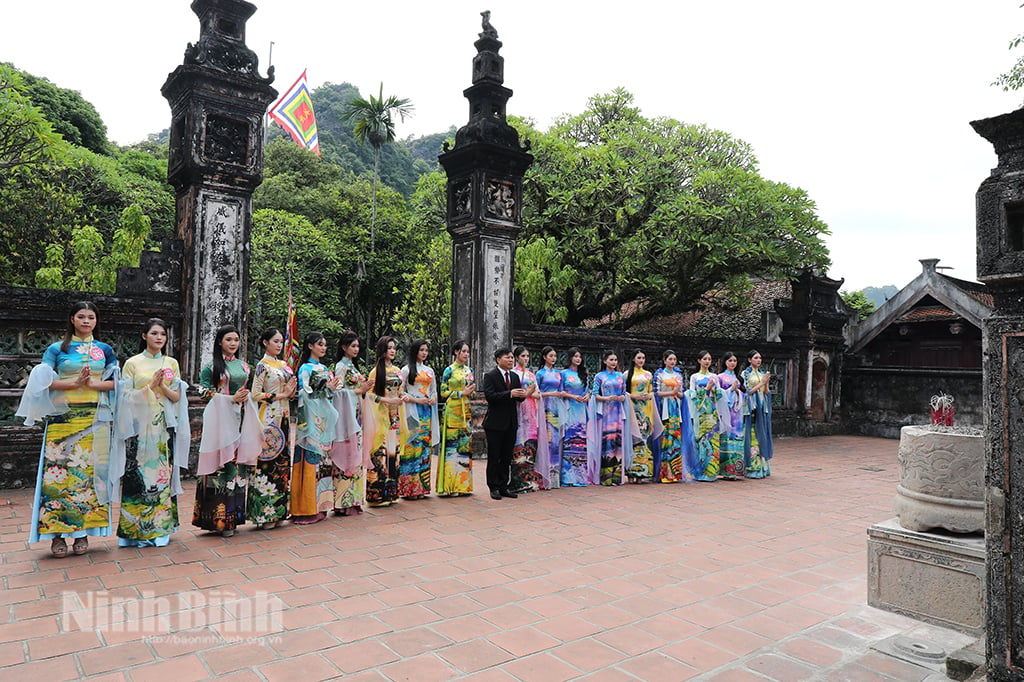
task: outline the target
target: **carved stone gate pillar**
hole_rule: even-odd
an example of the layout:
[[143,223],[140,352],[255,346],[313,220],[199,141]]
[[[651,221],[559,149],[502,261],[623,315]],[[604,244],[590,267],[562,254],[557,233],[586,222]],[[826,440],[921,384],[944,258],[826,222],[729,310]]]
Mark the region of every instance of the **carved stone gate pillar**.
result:
[[520,146],[518,132],[506,122],[506,104],[513,91],[503,86],[503,59],[498,53],[502,45],[489,21],[489,12],[484,12],[483,31],[475,43],[478,53],[473,62],[473,84],[463,92],[470,104],[470,121],[457,132],[455,146],[438,157],[447,174],[447,226],[453,241],[453,286],[451,330],[452,340],[465,339],[471,346],[471,365],[481,375],[493,362],[493,352],[500,346],[510,344],[512,337],[512,292],[516,234],[521,229],[523,176],[533,157]]
[[986,284],[994,297],[994,311],[983,327],[983,372],[986,443],[986,512],[987,580],[986,617],[988,681],[1024,680],[1024,109],[971,123],[976,131],[994,145],[999,163],[976,193],[978,279]]
[[184,310],[181,369],[188,382],[196,382],[201,367],[209,358],[217,327],[230,323],[240,328],[244,350],[249,283],[251,195],[263,178],[263,114],[278,94],[272,86],[273,68],[265,79],[258,74],[258,57],[245,45],[245,24],[257,8],[245,0],[195,0],[190,6],[202,23],[199,41],[186,47],[184,63],[169,75],[161,91],[170,104],[172,116],[167,180],[176,188],[176,221],[178,234],[184,244],[182,295]]

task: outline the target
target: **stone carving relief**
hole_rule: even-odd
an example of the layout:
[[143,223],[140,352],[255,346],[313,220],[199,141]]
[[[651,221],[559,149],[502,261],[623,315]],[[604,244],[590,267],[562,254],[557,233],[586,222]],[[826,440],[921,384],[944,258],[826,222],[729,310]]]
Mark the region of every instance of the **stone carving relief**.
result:
[[465,179],[453,185],[452,193],[453,191],[452,212],[451,219],[456,220],[470,216],[472,207],[471,202],[471,184],[469,179]]
[[203,152],[205,159],[243,166],[247,163],[249,152],[250,127],[248,121],[231,118],[216,114],[208,114],[206,118]]
[[516,209],[515,185],[511,182],[489,179],[486,187],[485,216],[502,220],[515,221]]

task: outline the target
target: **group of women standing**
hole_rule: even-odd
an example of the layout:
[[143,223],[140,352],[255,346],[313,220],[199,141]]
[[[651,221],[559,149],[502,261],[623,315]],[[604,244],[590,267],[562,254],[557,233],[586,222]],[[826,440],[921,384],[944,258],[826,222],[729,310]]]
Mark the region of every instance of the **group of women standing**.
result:
[[618,354],[608,350],[603,356],[604,369],[589,381],[579,348],[568,348],[565,368],[556,369],[557,352],[549,346],[542,350],[544,365],[535,375],[543,417],[540,440],[545,446],[545,457],[538,457],[537,471],[544,474],[544,488],[597,484],[614,486],[627,481],[667,483],[767,477],[772,454],[770,373],[761,370],[761,354],[751,350],[746,370],[737,375],[738,357],[730,351],[722,357],[718,373],[711,372],[712,356],[704,350],[698,354],[698,369],[687,378],[679,368],[676,352],[667,349],[662,356],[663,366],[653,373],[646,369],[646,355],[638,349],[631,354],[626,372],[620,371]]
[[[263,355],[253,368],[239,357],[241,336],[234,326],[217,329],[210,363],[201,369],[198,391],[206,399],[192,525],[229,536],[244,522],[269,530],[287,519],[296,524],[314,524],[328,516],[361,514],[364,506],[388,506],[400,498],[417,501],[432,493],[451,496],[472,494],[471,402],[477,387],[465,341],[453,344],[451,361],[438,381],[428,361],[428,344],[420,339],[410,344],[403,366],[396,366],[397,342],[387,335],[377,342],[375,364],[366,376],[356,367],[361,342],[352,331],[341,336],[335,362],[327,362],[328,342],[319,331],[305,336],[295,368],[281,359],[285,340],[279,329],[267,329],[260,337]],[[671,350],[663,354],[663,367],[651,374],[642,351],[633,352],[624,373],[614,352],[604,353],[604,369],[589,381],[579,349],[568,349],[566,366],[558,370],[556,350],[545,346],[540,369],[531,371],[529,351],[516,347],[514,368],[529,396],[521,402],[509,489],[516,493],[575,486],[767,477],[772,453],[770,379],[756,350],[740,376],[736,354],[726,353],[716,375],[709,352],[699,353],[699,370],[685,379]],[[85,554],[89,537],[111,534],[111,503],[121,496],[116,533],[121,546],[163,546],[179,525],[177,502],[190,445],[186,391],[176,360],[165,354],[168,326],[153,318],[142,328],[139,351],[120,368],[111,347],[93,337],[99,319],[94,304],[82,301],[71,309],[64,341],[52,344],[30,376],[17,414],[29,423],[46,420],[34,505],[30,541],[51,540],[51,553],[61,558],[69,552]],[[438,445],[436,479],[431,480],[431,454]]]

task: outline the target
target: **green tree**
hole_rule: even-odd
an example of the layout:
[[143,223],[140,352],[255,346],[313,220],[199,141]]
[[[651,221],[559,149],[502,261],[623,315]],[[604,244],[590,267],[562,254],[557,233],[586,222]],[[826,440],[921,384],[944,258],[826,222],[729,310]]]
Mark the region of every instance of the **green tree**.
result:
[[[787,277],[803,267],[824,267],[829,261],[821,236],[828,228],[816,217],[814,204],[802,190],[761,178],[751,146],[721,131],[664,118],[646,119],[634,105],[632,95],[623,89],[592,98],[583,114],[561,118],[544,134],[524,121],[512,121],[531,142],[535,159],[524,180],[524,244],[531,246],[538,237],[550,239],[543,251],[562,254],[562,267],[578,275],[571,287],[552,282],[554,300],[544,304],[539,316],[543,322],[563,317],[570,326],[595,318],[624,329],[653,316],[699,308],[711,290],[740,301],[752,277]],[[518,287],[526,299],[536,301],[539,294]],[[524,286],[535,286],[528,273],[523,273]]]
[[857,312],[860,320],[866,319],[869,316],[876,310],[875,304],[869,300],[863,290],[848,292],[844,291],[840,292],[841,298],[848,307]]
[[151,221],[136,204],[123,210],[120,226],[116,229],[108,253],[104,237],[96,227],[89,225],[76,226],[67,240],[45,245],[45,265],[34,273],[36,287],[110,293],[115,292],[117,272],[121,267],[138,267],[141,253],[150,230]]
[[84,147],[98,154],[108,154],[111,150],[111,145],[107,139],[107,131],[106,126],[92,103],[83,98],[79,92],[60,87],[46,79],[22,72],[25,84],[25,93],[52,124],[55,130],[62,135],[64,140],[72,144]]
[[20,73],[7,64],[0,63],[0,172],[4,173],[15,167],[40,163],[54,158],[56,145],[62,140],[39,108],[33,105],[24,92],[25,85]]
[[522,296],[522,303],[541,319],[558,323],[565,322],[569,312],[564,304],[566,295],[576,283],[579,275],[574,268],[563,265],[563,258],[556,241],[553,237],[536,236],[517,246],[515,260],[515,284]]
[[381,82],[378,97],[370,95],[369,99],[358,97],[350,101],[341,119],[346,122],[356,122],[353,131],[355,138],[360,145],[369,142],[374,151],[373,195],[371,216],[370,245],[371,253],[375,248],[376,208],[377,186],[379,177],[380,151],[383,146],[395,141],[395,124],[394,119],[396,115],[403,121],[412,114],[414,108],[409,99],[391,95],[387,98],[383,98],[383,86]]

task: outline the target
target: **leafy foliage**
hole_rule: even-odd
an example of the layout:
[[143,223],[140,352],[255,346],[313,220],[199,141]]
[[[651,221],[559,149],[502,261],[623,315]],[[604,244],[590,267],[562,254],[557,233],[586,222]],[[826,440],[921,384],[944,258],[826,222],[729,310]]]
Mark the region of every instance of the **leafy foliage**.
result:
[[578,278],[578,272],[571,267],[563,265],[563,258],[553,237],[538,236],[517,247],[515,259],[516,277],[516,287],[522,295],[523,304],[538,316],[556,323],[564,322],[568,314],[564,301],[567,294],[576,283]]
[[320,329],[331,335],[350,327],[371,343],[380,335],[392,331],[391,322],[402,303],[407,286],[405,277],[421,261],[434,234],[422,228],[401,195],[386,186],[379,190],[377,249],[372,253],[368,246],[372,186],[367,178],[359,177],[282,138],[266,146],[265,179],[254,195],[253,251],[251,264],[250,330],[258,333],[265,326],[283,326],[287,296],[287,281],[290,274],[301,329]]
[[8,65],[0,63],[0,171],[7,171],[19,166],[35,164],[54,158],[54,149],[61,139],[39,108],[34,106],[24,92],[25,88],[24,80],[19,72]]
[[876,305],[871,301],[867,297],[864,290],[856,290],[858,291],[847,292],[843,291],[840,294],[841,298],[848,307],[857,312],[860,320],[866,319],[869,316],[876,310]]
[[[523,121],[513,121],[531,141],[535,159],[524,182],[524,246],[529,247],[539,238],[551,239],[543,251],[562,254],[562,266],[578,274],[574,283],[548,292],[556,301],[542,304],[541,321],[563,318],[572,326],[593,318],[624,328],[652,317],[701,307],[705,293],[714,290],[740,301],[752,277],[787,277],[803,267],[824,267],[829,261],[821,236],[828,230],[815,214],[815,206],[803,190],[761,178],[751,146],[721,131],[664,118],[648,119],[641,115],[629,93],[622,89],[592,98],[584,114],[560,118],[548,132],[542,134]],[[534,285],[527,261],[517,264],[517,280]],[[525,299],[536,301],[540,292],[520,289]]]
[[107,139],[106,127],[94,106],[82,97],[79,92],[59,87],[46,79],[23,73],[26,94],[39,109],[65,141],[75,145],[84,147],[98,154],[105,154],[111,152],[111,145]]
[[90,225],[76,226],[65,239],[45,245],[45,266],[35,272],[35,285],[41,288],[66,289],[110,293],[115,292],[117,271],[120,267],[138,267],[141,253],[150,230],[151,221],[136,204],[122,211],[120,226],[115,230],[109,252],[107,252],[105,239],[98,229]]

